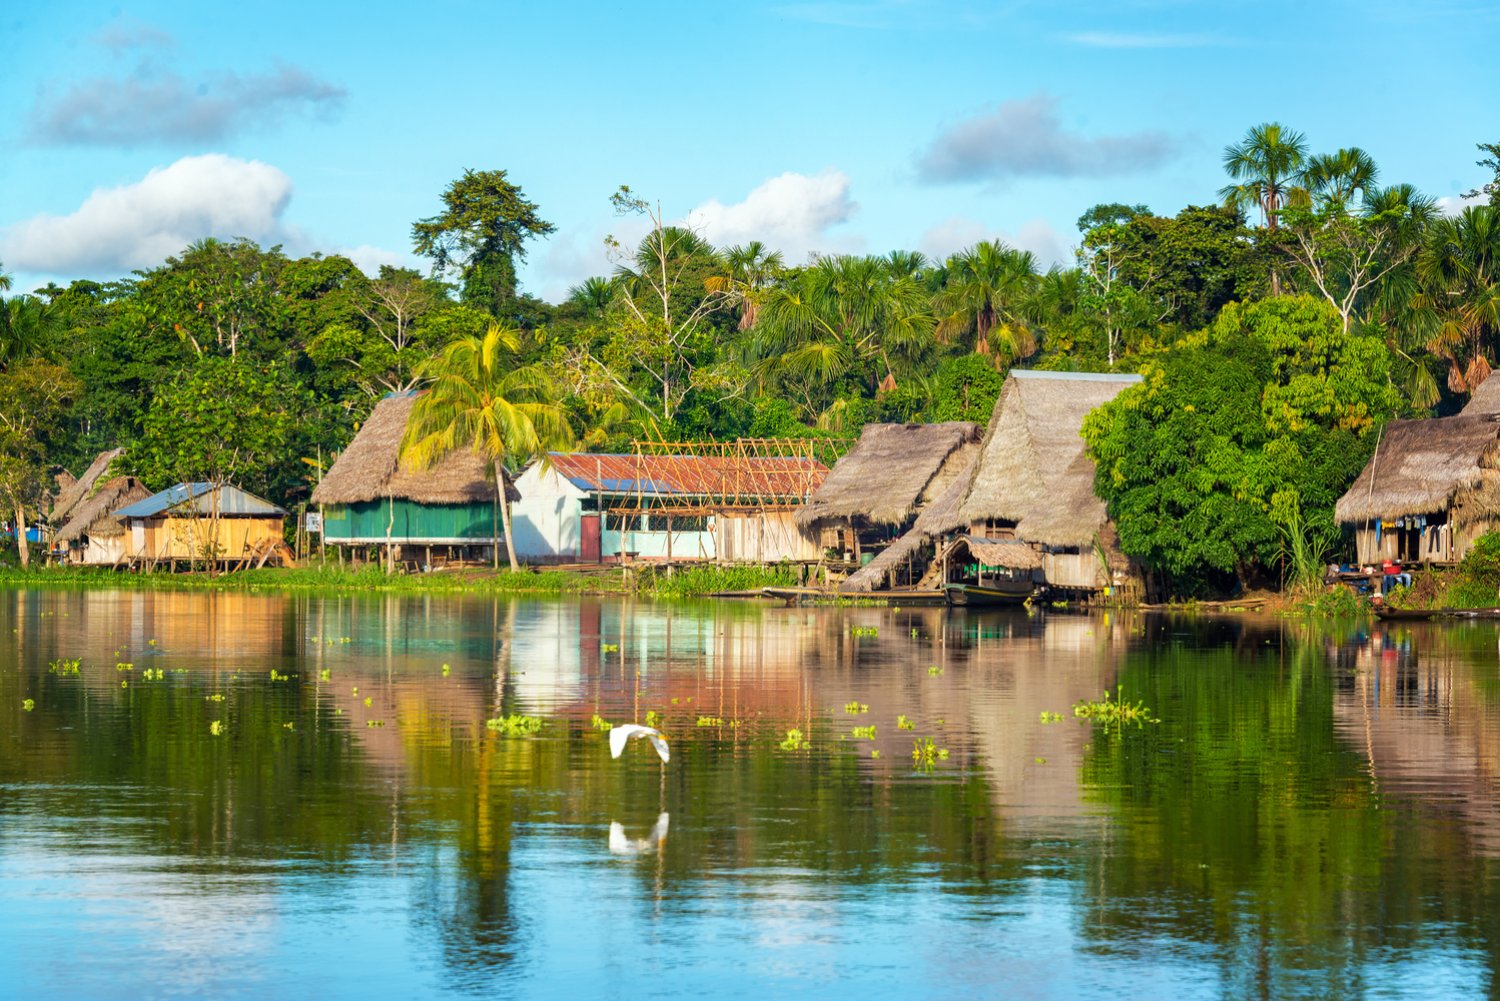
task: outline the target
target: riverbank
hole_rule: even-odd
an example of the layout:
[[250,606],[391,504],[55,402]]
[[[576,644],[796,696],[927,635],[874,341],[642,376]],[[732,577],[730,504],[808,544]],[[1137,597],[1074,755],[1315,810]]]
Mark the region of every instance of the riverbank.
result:
[[532,568],[517,571],[471,568],[415,574],[387,574],[377,567],[353,569],[327,564],[296,568],[261,568],[212,576],[202,573],[131,573],[107,569],[49,566],[26,569],[0,567],[0,586],[168,590],[258,590],[401,591],[431,593],[462,593],[590,595],[638,595],[654,597],[699,597],[716,593],[796,584],[796,572],[789,566],[774,567],[697,565],[674,567],[670,572],[649,565],[581,571]]

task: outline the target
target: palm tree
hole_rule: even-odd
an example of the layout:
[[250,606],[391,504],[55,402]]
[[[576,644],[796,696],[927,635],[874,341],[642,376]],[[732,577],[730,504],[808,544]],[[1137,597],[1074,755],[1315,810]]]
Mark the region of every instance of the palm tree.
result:
[[762,241],[755,240],[747,244],[730,247],[723,256],[726,274],[707,278],[705,284],[707,291],[726,294],[740,307],[739,331],[749,330],[755,325],[759,308],[758,300],[761,292],[779,278],[784,271],[784,259],[781,251],[770,251]]
[[595,276],[585,279],[581,284],[570,287],[567,302],[580,307],[590,319],[600,319],[613,301],[616,293],[616,283],[608,278]]
[[1038,348],[1033,330],[1039,316],[1041,279],[1034,255],[995,242],[982,242],[950,257],[945,266],[946,283],[934,298],[933,306],[938,316],[936,333],[943,341],[973,334],[975,353],[994,357],[996,366],[1030,356]]
[[1328,207],[1347,208],[1357,194],[1362,198],[1375,187],[1379,174],[1378,168],[1370,155],[1358,147],[1340,148],[1336,153],[1317,155],[1308,160],[1304,173],[1305,184],[1309,192],[1318,198]]
[[1231,178],[1238,182],[1220,189],[1227,207],[1242,210],[1251,203],[1258,207],[1269,229],[1277,230],[1277,213],[1296,195],[1304,191],[1301,184],[1308,148],[1304,135],[1274,122],[1253,126],[1240,143],[1226,146],[1223,155],[1224,168]]
[[1422,291],[1412,301],[1428,334],[1427,348],[1448,362],[1448,387],[1459,392],[1472,392],[1489,373],[1491,367],[1486,356],[1500,336],[1500,209],[1490,206],[1470,206],[1460,216],[1438,218],[1429,224],[1426,241],[1416,260],[1416,274]]
[[494,322],[482,337],[472,335],[455,340],[419,368],[430,387],[414,404],[401,447],[402,461],[417,469],[431,468],[450,452],[466,448],[482,457],[493,476],[511,570],[518,570],[505,487],[504,467],[524,462],[554,448],[567,447],[573,437],[563,412],[555,401],[550,381],[538,367],[516,365],[521,336],[516,328]]
[[887,260],[875,257],[836,256],[819,259],[788,282],[767,290],[756,327],[756,347],[766,369],[796,381],[809,389],[824,389],[846,377],[866,377],[876,391],[895,387],[897,362],[915,357],[930,344],[933,324],[928,295],[918,277],[894,275]]

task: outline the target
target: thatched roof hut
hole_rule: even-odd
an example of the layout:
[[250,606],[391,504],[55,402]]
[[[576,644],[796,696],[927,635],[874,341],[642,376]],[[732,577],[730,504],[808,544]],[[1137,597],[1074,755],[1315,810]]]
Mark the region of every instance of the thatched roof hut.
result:
[[[389,395],[378,403],[355,437],[315,489],[311,498],[314,504],[348,505],[388,498],[409,500],[420,504],[457,505],[494,501],[495,492],[493,480],[486,471],[484,459],[466,448],[452,452],[429,470],[416,471],[400,464],[400,446],[417,394]],[[521,497],[507,475],[507,498],[513,502]]]
[[980,428],[971,422],[950,422],[934,424],[867,424],[854,448],[841,458],[811,498],[797,513],[797,524],[806,531],[858,520],[864,524],[898,526],[908,522],[924,503],[933,500],[957,474],[948,464],[957,452],[979,440]]
[[1085,452],[1080,432],[1086,415],[1142,379],[1136,375],[1015,370],[1005,383],[983,440],[977,465],[953,527],[991,520],[1014,522],[1017,539],[1058,547],[1090,547],[1107,517],[1104,503],[1093,493],[1094,464]]
[[1462,416],[1473,416],[1500,413],[1500,376],[1492,372],[1473,392],[1468,402],[1461,412]]
[[1043,556],[1032,546],[1016,540],[982,538],[963,534],[948,549],[946,556],[949,561],[963,561],[966,554],[982,566],[1020,570],[1035,570],[1043,566]]
[[58,542],[76,543],[87,537],[116,537],[124,534],[128,527],[125,521],[115,515],[115,511],[150,497],[151,493],[139,480],[130,476],[119,476],[111,479],[98,488],[91,496],[75,506],[69,519],[58,532],[55,538]]
[[1422,420],[1393,420],[1384,427],[1372,458],[1334,508],[1340,523],[1355,525],[1415,515],[1429,515],[1461,507],[1473,517],[1500,510],[1500,461],[1500,415],[1460,415],[1452,417]]
[[68,477],[66,484],[62,476],[58,479],[60,490],[48,514],[49,520],[55,525],[70,519],[75,507],[93,494],[96,485],[112,463],[123,454],[123,449],[117,448],[102,452],[93,460],[83,474],[77,478]]
[[917,555],[925,544],[963,525],[958,518],[958,508],[967,490],[980,449],[977,443],[969,443],[954,451],[929,484],[923,495],[933,495],[931,500],[924,500],[916,520],[910,530],[878,554],[871,562],[849,577],[840,585],[840,589],[849,592],[870,592],[883,587],[889,574],[907,560]]

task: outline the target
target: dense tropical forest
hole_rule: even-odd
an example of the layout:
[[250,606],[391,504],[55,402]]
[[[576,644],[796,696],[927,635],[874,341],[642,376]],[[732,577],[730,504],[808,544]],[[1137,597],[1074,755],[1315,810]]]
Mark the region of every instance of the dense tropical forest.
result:
[[1098,204],[1079,217],[1075,266],[1044,270],[1030,253],[989,241],[937,261],[901,249],[882,256],[823,256],[794,267],[761,243],[715,248],[627,187],[612,196],[616,212],[649,221],[648,234],[634,247],[611,241],[615,273],[586,280],[555,306],[525,293],[516,277],[529,247],[554,229],[504,170],[465,171],[412,227],[413,249],[431,269],[384,268],[370,277],[344,256],[292,257],[246,240],[201,239],[155,267],[120,280],[15,291],[0,271],[0,508],[8,520],[36,520],[58,467],[79,471],[100,450],[125,446],[129,470],[155,490],[187,478],[232,481],[294,509],[383,394],[442,383],[489,415],[496,458],[516,467],[549,445],[621,451],[634,437],[665,441],[781,436],[851,437],[868,421],[986,421],[1010,367],[1143,372],[1146,381],[1094,415],[1084,431],[1125,549],[1186,588],[1263,580],[1291,546],[1321,555],[1340,546],[1331,507],[1367,459],[1387,418],[1453,412],[1486,375],[1500,341],[1500,143],[1482,144],[1470,204],[1455,216],[1412,186],[1387,178],[1360,148],[1316,154],[1303,134],[1268,122],[1224,150],[1225,184],[1212,202],[1159,213],[1144,205]]

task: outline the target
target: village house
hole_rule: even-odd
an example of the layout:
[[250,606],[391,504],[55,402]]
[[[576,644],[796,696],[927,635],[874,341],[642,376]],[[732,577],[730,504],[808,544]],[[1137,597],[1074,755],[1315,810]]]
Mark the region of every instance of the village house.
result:
[[[392,561],[414,556],[428,566],[456,560],[492,560],[503,542],[494,480],[481,456],[466,448],[451,452],[430,469],[418,471],[401,464],[401,444],[417,394],[391,394],[380,400],[357,434],[316,487],[310,500],[320,508],[322,537],[326,545],[360,548],[377,547]],[[513,502],[521,497],[515,486],[506,478],[507,497]]]
[[216,486],[207,482],[181,483],[115,510],[112,516],[123,522],[129,539],[124,542],[123,561],[151,569],[163,564],[213,562],[223,566],[261,564],[272,558],[284,564],[293,561],[283,539],[284,509],[232,485]]
[[98,486],[91,495],[70,506],[67,520],[53,537],[54,552],[64,562],[71,565],[119,566],[130,562],[130,538],[126,521],[118,516],[118,510],[150,497],[152,493],[136,478],[129,476],[117,476]]
[[532,563],[595,563],[640,560],[736,563],[809,562],[820,559],[819,545],[799,534],[793,516],[828,475],[825,465],[807,456],[764,454],[763,450],[736,451],[732,442],[710,454],[636,454],[550,453],[545,460],[533,464],[516,479],[522,499],[511,508],[518,557]]

